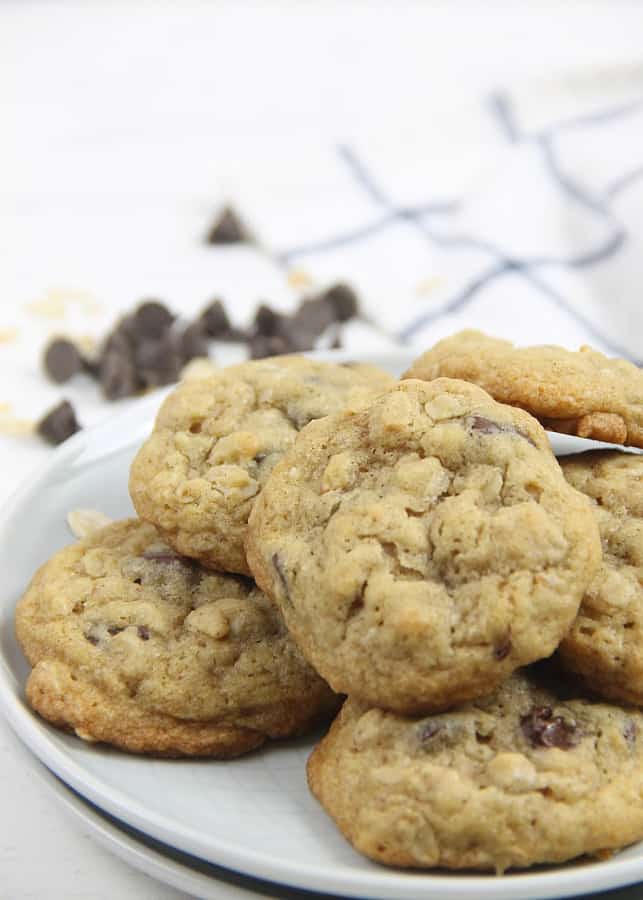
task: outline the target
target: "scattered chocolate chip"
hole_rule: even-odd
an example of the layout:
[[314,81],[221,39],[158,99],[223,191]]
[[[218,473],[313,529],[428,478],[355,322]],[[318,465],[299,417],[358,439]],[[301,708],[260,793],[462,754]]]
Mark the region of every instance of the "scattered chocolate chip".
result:
[[290,593],[286,575],[282,562],[277,552],[272,554],[272,562],[287,599],[290,599]]
[[204,332],[211,338],[218,338],[225,334],[231,330],[231,324],[221,300],[216,299],[203,309],[199,318],[203,325]]
[[272,356],[285,354],[289,352],[290,348],[288,342],[281,336],[274,336],[268,337],[261,335],[254,335],[249,342],[249,353],[250,359],[260,359]]
[[179,336],[178,342],[183,363],[186,363],[195,358],[208,356],[208,345],[204,328],[202,321],[199,320],[187,326]]
[[330,345],[330,349],[341,349],[343,345],[340,332],[337,331]]
[[134,315],[135,326],[138,335],[144,338],[159,338],[167,332],[171,327],[175,317],[165,305],[159,301],[155,300],[147,300],[139,305]]
[[99,375],[101,387],[104,395],[108,400],[115,400],[131,396],[138,392],[144,385],[137,371],[129,348],[125,350],[114,340],[102,355],[100,362]]
[[417,734],[418,739],[422,744],[426,744],[440,732],[444,727],[442,723],[428,720],[420,724]]
[[37,424],[37,432],[44,440],[53,445],[58,445],[82,428],[76,418],[75,412],[70,402],[65,400],[49,411]]
[[536,446],[533,440],[523,431],[505,423],[500,423],[478,415],[474,415],[467,418],[472,431],[486,435],[491,435],[504,433],[517,435],[526,440],[533,446]]
[[148,627],[144,625],[139,625],[137,628],[137,632],[138,636],[141,640],[145,641],[149,640],[150,636],[150,632]]
[[155,387],[169,384],[177,380],[182,364],[182,358],[171,335],[167,334],[158,339],[143,339],[135,350],[135,362],[137,370],[138,378],[146,387]]
[[505,659],[509,654],[512,648],[512,644],[511,640],[508,635],[501,643],[494,648],[493,652],[493,656],[497,661],[501,661]]
[[207,243],[215,244],[252,243],[252,236],[239,216],[230,206],[226,206],[221,212],[219,216],[210,229],[207,235]]
[[124,630],[124,627],[115,625],[110,625],[107,629],[109,635],[114,636],[120,633]]
[[57,383],[63,383],[83,369],[82,357],[76,345],[66,338],[54,338],[46,347],[43,360],[44,367],[50,378]]
[[629,748],[633,749],[636,743],[638,729],[636,723],[630,719],[625,724],[623,730],[623,734]]
[[533,747],[539,747],[569,749],[574,747],[581,741],[582,733],[576,722],[572,719],[566,719],[562,716],[554,716],[551,707],[544,706],[542,707],[535,707],[528,713],[520,717],[520,725],[524,735]]
[[325,299],[333,305],[336,319],[341,322],[346,321],[358,315],[359,311],[359,304],[357,294],[348,284],[338,283],[326,290],[324,295]]
[[268,337],[273,336],[278,333],[280,321],[284,317],[266,304],[261,304],[256,311],[253,324],[253,334]]
[[329,298],[327,294],[303,300],[298,309],[291,319],[291,321],[301,333],[305,332],[315,337],[321,334],[339,318],[334,304]]

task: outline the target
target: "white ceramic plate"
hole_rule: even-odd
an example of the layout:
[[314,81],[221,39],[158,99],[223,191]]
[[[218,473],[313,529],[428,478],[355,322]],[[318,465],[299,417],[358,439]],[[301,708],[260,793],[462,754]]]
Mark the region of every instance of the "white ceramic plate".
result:
[[[233,762],[150,760],[91,745],[57,731],[29,712],[22,695],[28,668],[14,639],[13,614],[15,604],[38,565],[71,540],[64,521],[69,509],[95,507],[116,518],[132,512],[127,492],[128,466],[150,427],[161,396],[157,394],[128,404],[121,413],[102,425],[77,435],[56,451],[47,466],[18,492],[2,513],[0,525],[0,564],[4,589],[0,620],[0,706],[19,737],[48,768],[101,809],[157,840],[206,861],[259,878],[306,889],[364,898],[448,900],[517,900],[570,896],[628,884],[643,878],[643,843],[628,849],[605,862],[586,862],[510,875],[501,878],[476,874],[422,873],[383,868],[354,853],[308,792],[304,765],[314,739],[275,744]],[[397,374],[411,362],[405,354],[369,358]],[[555,438],[556,452],[568,452],[588,443],[568,438]],[[334,354],[333,359],[347,358],[347,354]]]

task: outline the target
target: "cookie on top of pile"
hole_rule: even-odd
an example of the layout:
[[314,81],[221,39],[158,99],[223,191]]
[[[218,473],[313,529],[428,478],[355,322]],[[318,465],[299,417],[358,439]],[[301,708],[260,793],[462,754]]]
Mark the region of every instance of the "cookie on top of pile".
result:
[[[164,548],[153,561],[137,549],[91,579],[76,556],[94,561],[99,546],[77,547],[73,573],[65,556],[38,575],[18,609],[20,639],[35,667],[28,699],[40,713],[82,735],[135,750],[158,751],[164,727],[176,735],[176,721],[215,731],[214,742],[223,726],[233,729],[229,755],[249,748],[235,744],[240,730],[257,741],[285,734],[283,699],[293,684],[290,729],[297,732],[333,709],[337,692],[349,694],[341,713],[308,762],[309,787],[355,848],[381,863],[417,867],[473,868],[497,871],[606,852],[643,838],[643,712],[614,703],[643,704],[643,666],[637,650],[643,619],[642,456],[604,450],[557,461],[542,427],[635,442],[643,394],[640,371],[625,362],[554,348],[517,349],[479,334],[464,333],[425,353],[398,384],[372,368],[345,368],[284,357],[244,364],[180,386],[166,402],[131,471],[130,490],[141,521],[112,527],[144,531]],[[155,736],[146,745],[87,717],[88,698],[101,695],[106,719],[137,722]],[[158,609],[166,631],[159,627],[161,675],[155,676],[137,628]],[[235,693],[229,720],[217,718],[217,685],[220,677],[234,677]],[[243,640],[254,641],[272,660],[259,701],[252,666],[261,664]],[[59,584],[74,582],[78,610],[63,608],[48,583],[53,565]],[[239,608],[239,584],[245,584],[243,622],[257,614],[263,626],[245,631],[225,604]],[[126,591],[146,606],[112,604],[112,594],[133,574]],[[182,585],[179,604],[162,585],[174,570]],[[218,586],[204,607],[195,594],[202,583]],[[177,687],[185,678],[200,689],[182,694]],[[237,587],[230,598],[217,591],[231,580]],[[169,739],[160,752],[187,752]],[[260,724],[243,718],[253,701]],[[61,665],[75,679],[73,688],[60,677]],[[92,538],[99,544],[111,540],[108,529]],[[586,384],[606,372],[601,390]],[[280,653],[293,663],[281,668]]]

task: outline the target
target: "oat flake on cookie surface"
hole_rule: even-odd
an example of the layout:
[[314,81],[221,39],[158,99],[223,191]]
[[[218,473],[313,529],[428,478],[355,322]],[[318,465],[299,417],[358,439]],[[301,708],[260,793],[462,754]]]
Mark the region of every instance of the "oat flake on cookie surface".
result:
[[16,610],[16,636],[33,668],[26,686],[27,701],[41,716],[89,741],[104,741],[126,750],[166,756],[198,755],[220,757],[237,756],[271,739],[301,733],[335,708],[337,702],[330,690],[305,661],[288,634],[278,611],[249,579],[211,572],[184,558],[162,541],[152,526],[133,519],[113,523],[59,552],[38,570]]
[[290,631],[309,661],[336,690],[405,714],[440,709],[490,692],[518,667],[552,653],[572,623],[585,590],[600,561],[600,539],[588,500],[566,483],[540,424],[525,412],[495,402],[479,387],[460,381],[441,379],[432,382],[404,381],[360,411],[332,416],[309,425],[274,471],[253,509],[246,550],[256,581],[280,607]]

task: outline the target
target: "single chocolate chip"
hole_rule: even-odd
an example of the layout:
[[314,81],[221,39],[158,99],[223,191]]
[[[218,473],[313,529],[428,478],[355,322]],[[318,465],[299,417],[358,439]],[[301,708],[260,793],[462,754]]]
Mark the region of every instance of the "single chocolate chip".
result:
[[291,323],[301,331],[316,337],[323,333],[326,329],[338,319],[335,304],[325,295],[315,296],[302,301],[299,308],[291,319]]
[[501,661],[505,659],[509,654],[512,648],[512,641],[508,635],[503,641],[494,648],[493,652],[493,656],[497,661]]
[[145,641],[149,640],[150,636],[150,632],[148,627],[144,625],[139,625],[137,628],[137,632],[138,636],[141,640]]
[[325,291],[324,296],[334,307],[336,319],[341,322],[346,321],[358,315],[359,311],[359,304],[356,292],[348,285],[341,283],[337,283]]
[[261,304],[256,311],[253,324],[253,334],[267,337],[272,336],[278,333],[279,325],[283,316],[274,310],[266,304]]
[[175,317],[165,305],[159,301],[155,300],[147,300],[139,305],[134,315],[135,327],[138,334],[143,338],[159,338],[169,330],[175,318]]
[[290,593],[287,579],[283,564],[277,552],[272,554],[272,562],[287,599],[290,599]]
[[124,630],[124,626],[110,625],[107,630],[109,635],[114,636],[120,633]]
[[209,244],[227,244],[247,242],[248,243],[252,242],[252,236],[239,216],[231,207],[227,206],[221,212],[219,216],[210,229],[206,239]]
[[139,379],[146,387],[154,387],[169,384],[177,380],[183,360],[179,355],[175,342],[169,333],[158,339],[145,339],[137,346],[135,354],[135,363]]
[[418,739],[422,744],[426,744],[440,732],[444,727],[442,723],[428,720],[420,724],[417,734]]
[[52,380],[58,383],[63,383],[82,370],[83,364],[81,356],[75,344],[65,338],[55,338],[46,347],[43,361],[46,372]]
[[638,729],[636,724],[632,719],[628,719],[624,726],[623,731],[624,737],[630,749],[633,749],[636,743]]
[[566,719],[562,716],[554,716],[551,707],[544,706],[542,707],[535,707],[528,713],[520,717],[520,725],[524,735],[533,747],[539,747],[569,749],[577,746],[582,737],[582,733],[574,719]]
[[533,446],[536,446],[533,440],[523,431],[505,423],[500,423],[478,415],[473,415],[468,418],[468,422],[473,432],[488,435],[500,434],[504,433],[517,435],[526,440]]
[[208,345],[206,333],[202,322],[199,320],[187,326],[178,337],[178,345],[181,358],[184,364],[195,358],[208,356]]
[[215,299],[207,306],[202,311],[199,318],[203,325],[204,332],[211,338],[217,338],[231,329],[231,324],[223,304],[221,300]]
[[100,381],[102,390],[107,400],[114,400],[135,395],[144,385],[140,379],[133,361],[128,350],[124,352],[114,340],[102,355],[100,363]]
[[44,440],[53,445],[58,445],[82,428],[76,418],[75,412],[70,402],[65,400],[49,411],[37,424],[37,432]]

